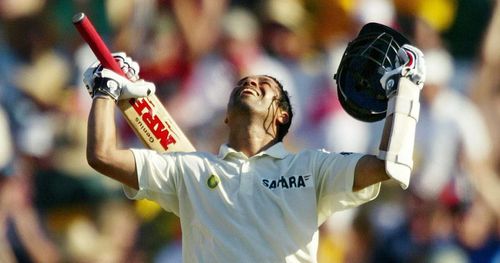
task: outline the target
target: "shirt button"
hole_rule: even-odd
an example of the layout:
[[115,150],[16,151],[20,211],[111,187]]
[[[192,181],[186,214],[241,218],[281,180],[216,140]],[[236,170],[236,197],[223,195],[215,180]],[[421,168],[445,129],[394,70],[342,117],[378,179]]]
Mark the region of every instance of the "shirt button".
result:
[[250,162],[244,162],[241,169],[242,169],[242,173],[248,173],[249,171],[249,166],[250,168],[249,163]]

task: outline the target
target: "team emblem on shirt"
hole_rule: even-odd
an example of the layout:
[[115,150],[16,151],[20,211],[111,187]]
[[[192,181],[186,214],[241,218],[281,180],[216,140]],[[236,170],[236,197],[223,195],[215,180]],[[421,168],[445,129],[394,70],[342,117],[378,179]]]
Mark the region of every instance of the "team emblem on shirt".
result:
[[308,182],[311,176],[312,175],[300,175],[296,176],[292,176],[286,177],[282,176],[278,179],[271,180],[267,179],[263,179],[262,182],[263,186],[264,186],[269,189],[273,189],[280,188],[284,189],[297,188],[304,188],[307,186],[309,186]]
[[207,181],[207,184],[210,189],[213,189],[217,187],[220,182],[220,178],[215,174],[211,174]]

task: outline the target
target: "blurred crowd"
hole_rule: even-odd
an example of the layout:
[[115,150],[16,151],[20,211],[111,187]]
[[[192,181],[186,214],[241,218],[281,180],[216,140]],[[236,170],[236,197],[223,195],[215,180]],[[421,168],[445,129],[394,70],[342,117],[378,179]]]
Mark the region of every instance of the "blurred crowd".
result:
[[[427,80],[421,95],[421,112],[416,134],[414,171],[409,189],[404,191],[393,182],[384,183],[379,198],[359,208],[336,213],[321,227],[319,262],[500,262],[500,73],[500,1],[488,0],[255,0],[0,0],[0,262],[181,262],[180,226],[177,218],[148,201],[133,202],[125,199],[119,184],[98,174],[88,166],[85,157],[86,123],[91,101],[82,82],[82,72],[96,59],[72,26],[72,16],[78,12],[85,12],[113,51],[124,51],[141,65],[141,77],[156,84],[158,96],[198,150],[216,153],[220,144],[225,142],[226,134],[223,120],[228,96],[236,80],[247,74],[269,74],[280,80],[291,95],[295,116],[285,143],[291,152],[305,148],[376,153],[383,123],[361,123],[345,113],[338,102],[333,76],[348,42],[354,38],[365,23],[376,22],[391,26],[408,36],[424,53],[427,64]],[[129,147],[144,147],[118,112],[116,117],[123,145]]]

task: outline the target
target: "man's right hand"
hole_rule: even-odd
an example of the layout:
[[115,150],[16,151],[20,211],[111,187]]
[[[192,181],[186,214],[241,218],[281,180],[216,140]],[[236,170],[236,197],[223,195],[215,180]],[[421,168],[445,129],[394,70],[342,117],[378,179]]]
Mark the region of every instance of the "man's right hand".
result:
[[90,95],[92,98],[101,97],[110,97],[115,101],[132,98],[144,97],[155,93],[155,84],[143,80],[139,80],[139,73],[140,69],[139,65],[124,53],[120,52],[121,53],[113,53],[113,56],[119,64],[122,70],[128,78],[123,77],[123,76],[108,69],[103,68],[101,64],[98,62],[93,63],[84,73],[84,82]]

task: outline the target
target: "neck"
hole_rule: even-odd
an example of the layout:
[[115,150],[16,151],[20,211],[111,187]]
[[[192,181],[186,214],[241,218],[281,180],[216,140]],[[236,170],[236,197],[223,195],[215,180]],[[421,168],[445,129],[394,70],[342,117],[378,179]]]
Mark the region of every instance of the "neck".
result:
[[254,122],[246,120],[240,117],[237,122],[230,125],[230,129],[228,145],[237,151],[243,152],[246,156],[250,157],[270,147],[278,142],[275,138],[274,133],[268,129],[264,128],[264,124],[261,122]]

